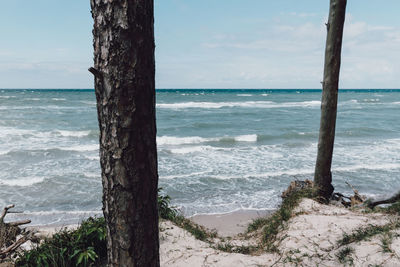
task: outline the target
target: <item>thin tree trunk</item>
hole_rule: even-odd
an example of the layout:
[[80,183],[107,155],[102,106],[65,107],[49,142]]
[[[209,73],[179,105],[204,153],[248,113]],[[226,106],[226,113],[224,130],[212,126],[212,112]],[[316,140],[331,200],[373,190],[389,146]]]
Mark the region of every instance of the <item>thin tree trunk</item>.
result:
[[100,134],[100,159],[102,172],[103,194],[103,210],[107,225],[108,266],[159,266],[159,251],[157,194],[158,180],[156,138],[155,107],[154,16],[154,0],[91,0],[92,14],[94,21],[94,68],[88,69],[95,75],[95,86]]
[[330,0],[329,19],[327,25],[327,33],[323,84],[323,88],[321,104],[321,117],[318,147],[318,152],[315,169],[314,181],[318,191],[318,195],[324,198],[328,199],[331,195],[334,189],[331,183],[332,181],[331,167],[334,143],[337,108],[338,89],[342,42],[343,30],[345,18],[346,4],[346,0]]

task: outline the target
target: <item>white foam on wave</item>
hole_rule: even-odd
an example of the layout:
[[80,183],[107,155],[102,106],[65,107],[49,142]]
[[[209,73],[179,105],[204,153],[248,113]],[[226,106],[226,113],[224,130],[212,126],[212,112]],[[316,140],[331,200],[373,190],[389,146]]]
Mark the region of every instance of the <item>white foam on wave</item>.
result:
[[203,138],[198,136],[186,137],[165,136],[160,136],[162,137],[157,137],[157,145],[177,145],[190,144],[194,144],[208,142],[214,140],[211,138]]
[[88,172],[84,172],[83,175],[88,178],[100,178],[101,176],[100,171],[99,173],[97,172],[90,173]]
[[8,154],[11,150],[0,150],[0,155],[4,155]]
[[385,170],[391,170],[400,169],[400,162],[399,164],[393,163],[385,163],[383,164],[360,164],[349,166],[343,167],[333,168],[333,171],[354,172],[352,171],[363,170],[380,170],[378,171]]
[[100,159],[99,155],[91,156],[87,156],[85,155],[84,157],[89,160],[95,161],[99,161]]
[[86,214],[91,213],[102,215],[104,213],[100,210],[85,210],[69,211],[54,210],[50,211],[40,211],[24,212],[24,214],[41,215],[45,215],[64,214],[69,214],[74,215],[72,214],[82,215]]
[[237,94],[237,96],[242,96],[247,97],[254,96],[251,94]]
[[[311,175],[315,172],[314,171],[313,169],[299,169],[295,168],[297,169],[292,169],[279,171],[275,171],[258,173],[254,173],[239,175],[231,174],[233,175],[227,174],[216,175],[214,174],[207,174],[203,172],[199,173],[211,178],[220,180],[241,179],[264,178],[278,177],[283,176],[292,176],[307,175]],[[193,173],[188,173],[190,174],[178,175],[172,175],[160,176],[160,179],[164,179],[185,178],[189,178],[198,175]]]
[[0,181],[0,185],[17,186],[30,186],[34,184],[40,183],[44,181],[44,178],[42,177],[25,177],[25,178],[5,180],[6,179],[1,179]]
[[288,102],[278,103],[270,101],[246,101],[242,102],[192,102],[170,103],[160,103],[156,105],[158,108],[169,109],[183,109],[192,108],[211,109],[215,109],[236,107],[257,108],[274,108],[297,107],[316,107],[320,106],[321,102],[319,101],[314,101],[292,102]]
[[380,99],[378,98],[374,98],[376,99],[363,99],[363,102],[372,103],[380,102]]
[[241,135],[234,138],[236,140],[234,141],[243,142],[256,142],[257,140],[257,135],[255,134],[252,134],[248,135]]
[[80,152],[91,151],[95,151],[99,149],[99,145],[97,144],[91,144],[87,145],[81,145],[66,147],[65,147],[58,148],[65,151],[76,151]]
[[189,147],[175,148],[170,150],[171,153],[176,154],[187,154],[199,152],[203,152],[211,149],[212,151],[213,147],[209,146],[191,146]]
[[84,101],[79,101],[84,104],[93,106],[96,105],[96,101],[86,101],[82,100]]
[[[238,142],[257,142],[258,137],[257,134],[250,134],[246,135],[242,135],[231,137],[227,136],[211,138],[205,138],[197,136],[185,137],[165,136],[157,137],[157,145],[161,146],[166,145],[179,145],[194,144],[198,144],[210,142],[218,142],[223,141],[230,140]],[[175,150],[173,151],[177,151],[179,150]]]
[[66,101],[66,99],[64,98],[52,98],[52,100],[57,101]]
[[76,131],[60,130],[55,131],[61,135],[61,136],[68,137],[81,137],[88,136],[90,133],[90,131]]

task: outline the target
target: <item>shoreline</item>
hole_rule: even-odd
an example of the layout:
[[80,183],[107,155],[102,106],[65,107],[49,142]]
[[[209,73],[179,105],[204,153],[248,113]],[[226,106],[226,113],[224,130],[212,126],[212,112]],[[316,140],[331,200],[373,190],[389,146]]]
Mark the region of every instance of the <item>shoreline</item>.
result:
[[[202,226],[211,231],[216,231],[221,237],[235,236],[245,232],[247,230],[247,226],[255,219],[263,217],[271,214],[276,210],[266,209],[241,209],[230,212],[222,213],[200,214],[184,217]],[[39,236],[50,236],[63,229],[72,230],[78,228],[82,221],[83,220],[88,218],[91,214],[88,216],[83,216],[77,220],[77,218],[66,220],[62,220],[45,224],[38,224],[33,223],[22,226],[29,230],[37,231]],[[17,214],[10,214],[12,219],[12,220],[19,219],[31,219],[29,214],[19,213]]]
[[202,214],[194,215],[187,218],[200,225],[212,231],[215,230],[219,236],[227,237],[228,236],[234,236],[243,233],[247,230],[247,226],[255,219],[263,217],[272,214],[275,210],[266,209],[264,210],[241,209],[230,212],[224,213]]

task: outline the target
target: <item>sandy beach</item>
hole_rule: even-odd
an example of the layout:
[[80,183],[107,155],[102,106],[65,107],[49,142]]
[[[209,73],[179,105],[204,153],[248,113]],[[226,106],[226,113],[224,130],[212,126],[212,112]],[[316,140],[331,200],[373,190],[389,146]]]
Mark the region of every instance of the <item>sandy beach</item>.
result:
[[228,213],[196,215],[189,218],[196,223],[205,227],[210,230],[217,230],[218,234],[223,237],[234,236],[238,234],[246,231],[248,224],[252,222],[256,218],[264,217],[273,212],[273,210],[240,210]]
[[[393,227],[390,231],[382,232],[362,240],[340,245],[338,241],[348,234],[367,227],[379,227],[399,222],[399,216],[378,213],[366,212],[361,208],[348,209],[341,206],[321,204],[311,199],[303,199],[297,208],[293,210],[292,217],[280,231],[274,244],[277,249],[274,253],[261,249],[249,254],[233,253],[222,251],[219,246],[226,245],[239,247],[256,246],[262,242],[260,232],[246,234],[247,225],[255,219],[261,217],[268,216],[273,211],[265,210],[239,210],[231,213],[204,215],[196,215],[188,219],[212,231],[216,231],[219,236],[205,242],[198,240],[190,233],[174,224],[173,222],[164,220],[160,221],[160,256],[161,266],[189,266],[193,267],[202,266],[236,266],[368,266],[400,266],[400,231],[398,227]],[[62,228],[74,229],[79,225],[44,226],[35,226],[27,228],[38,230],[38,235],[43,237],[51,235]],[[25,244],[23,248],[29,248],[29,244]],[[345,249],[348,253],[344,253]]]
[[[196,240],[191,234],[167,221],[162,221],[160,229],[160,248],[161,266],[281,266],[344,266],[352,264],[356,266],[400,266],[400,247],[399,230],[390,231],[391,241],[388,249],[384,250],[382,235],[376,235],[360,242],[354,242],[344,246],[339,246],[338,241],[346,233],[350,234],[354,230],[372,225],[377,226],[385,225],[399,219],[397,216],[375,213],[366,213],[361,210],[352,210],[332,205],[324,205],[305,198],[295,210],[293,216],[278,236],[276,244],[279,253],[260,252],[253,255],[246,255],[238,253],[227,253],[214,248],[217,244],[223,241],[217,238],[210,244],[202,241]],[[220,235],[225,237],[231,234],[228,242],[237,246],[243,245],[256,244],[260,241],[258,236],[245,237],[239,233],[244,229],[244,222],[250,220],[253,215],[257,218],[258,214],[243,212],[234,214],[214,215],[203,215],[192,218],[196,222],[216,230]],[[339,257],[347,247],[351,252],[344,259]],[[240,222],[233,220],[241,215],[245,214]]]

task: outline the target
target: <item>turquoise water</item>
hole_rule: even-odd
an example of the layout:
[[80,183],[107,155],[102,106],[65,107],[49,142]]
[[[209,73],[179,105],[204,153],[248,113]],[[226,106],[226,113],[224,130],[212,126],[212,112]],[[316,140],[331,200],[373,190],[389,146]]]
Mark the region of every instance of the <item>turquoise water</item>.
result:
[[[273,209],[279,204],[280,194],[292,179],[312,179],[318,138],[321,90],[158,90],[157,95],[157,113],[160,186],[172,197],[173,203],[186,214],[226,212],[238,209]],[[72,221],[90,214],[101,213],[101,185],[98,149],[98,130],[94,90],[0,90],[0,207],[13,202],[20,210],[24,210],[37,224]],[[361,193],[371,196],[390,193],[400,189],[400,122],[398,112],[400,105],[400,90],[341,90],[339,96],[337,130],[333,161],[333,176],[335,189],[343,193],[351,193],[344,181],[349,182],[358,188]]]

